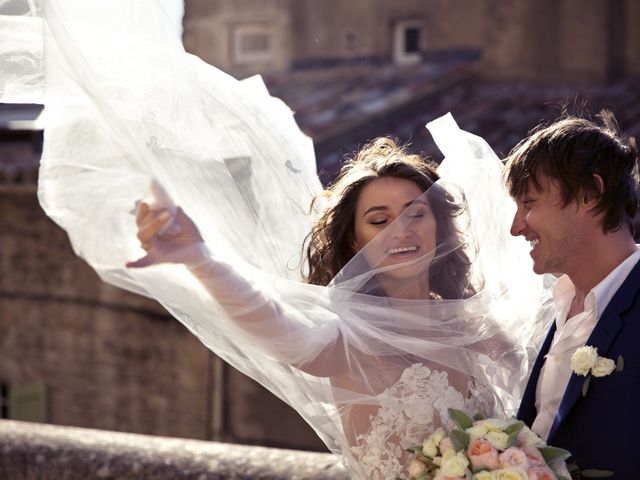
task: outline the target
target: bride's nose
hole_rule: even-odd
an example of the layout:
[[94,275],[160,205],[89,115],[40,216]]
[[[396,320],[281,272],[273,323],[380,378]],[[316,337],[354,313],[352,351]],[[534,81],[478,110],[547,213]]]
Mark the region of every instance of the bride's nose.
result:
[[394,221],[391,225],[391,237],[398,239],[405,239],[412,235],[411,223],[410,219],[401,216]]

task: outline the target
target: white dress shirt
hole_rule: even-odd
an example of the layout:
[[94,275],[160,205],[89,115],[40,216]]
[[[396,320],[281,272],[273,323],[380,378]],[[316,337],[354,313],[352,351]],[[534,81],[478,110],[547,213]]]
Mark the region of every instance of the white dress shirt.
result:
[[537,384],[535,405],[537,414],[531,429],[546,440],[548,436],[571,376],[570,358],[577,348],[584,346],[610,300],[640,259],[640,249],[626,259],[588,293],[585,299],[584,311],[567,319],[568,313],[575,295],[575,287],[567,275],[561,276],[554,288],[553,293],[556,310],[556,331],[550,348],[545,358]]

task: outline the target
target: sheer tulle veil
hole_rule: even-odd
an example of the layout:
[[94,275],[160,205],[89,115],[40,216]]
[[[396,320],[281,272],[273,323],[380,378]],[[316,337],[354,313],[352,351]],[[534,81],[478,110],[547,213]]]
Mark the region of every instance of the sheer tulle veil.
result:
[[[5,102],[44,102],[46,127],[37,194],[46,213],[68,232],[73,248],[106,282],[155,298],[211,350],[287,402],[305,418],[331,450],[342,456],[356,478],[387,478],[398,473],[402,450],[444,421],[443,414],[450,405],[502,415],[514,414],[538,347],[551,319],[542,313],[549,297],[548,278],[533,275],[526,244],[508,236],[514,207],[501,186],[501,163],[483,139],[461,130],[449,114],[427,125],[444,157],[438,171],[442,178],[384,231],[405,227],[417,221],[410,213],[425,208],[436,217],[436,248],[409,262],[392,262],[382,234],[354,256],[327,287],[303,283],[303,244],[323,203],[311,201],[321,192],[311,140],[300,131],[288,106],[269,95],[259,76],[240,81],[184,52],[160,7],[151,0],[91,2],[84,0],[0,0],[0,99]],[[165,190],[151,199],[168,207],[180,205],[198,227],[207,247],[198,253],[207,268],[199,277],[181,263],[164,263],[141,269],[125,269],[126,262],[144,255],[136,239],[135,210],[137,201],[150,197],[153,182]],[[467,293],[456,298],[437,293],[424,301],[385,296],[382,279],[396,278],[400,286],[429,275],[433,286],[447,269],[435,270],[455,256],[467,262],[464,276],[455,277]],[[257,313],[268,319],[248,327],[237,320]],[[448,215],[449,230],[445,230],[438,215]],[[209,281],[226,286],[213,291]]]

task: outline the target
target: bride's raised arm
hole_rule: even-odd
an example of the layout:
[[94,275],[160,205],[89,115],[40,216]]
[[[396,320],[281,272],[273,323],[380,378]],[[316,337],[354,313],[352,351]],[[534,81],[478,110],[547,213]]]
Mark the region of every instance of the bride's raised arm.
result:
[[143,258],[126,263],[128,268],[140,268],[162,263],[183,263],[241,330],[251,335],[266,349],[279,360],[293,365],[308,373],[319,376],[332,376],[340,374],[346,364],[344,351],[338,338],[326,345],[315,358],[308,360],[300,353],[318,349],[318,342],[322,341],[317,335],[317,330],[299,321],[301,315],[308,315],[295,310],[293,306],[278,301],[277,295],[257,286],[255,282],[240,273],[235,267],[218,256],[207,247],[197,227],[180,207],[175,208],[173,215],[168,208],[153,208],[149,203],[141,202],[136,211],[137,237],[147,254]]

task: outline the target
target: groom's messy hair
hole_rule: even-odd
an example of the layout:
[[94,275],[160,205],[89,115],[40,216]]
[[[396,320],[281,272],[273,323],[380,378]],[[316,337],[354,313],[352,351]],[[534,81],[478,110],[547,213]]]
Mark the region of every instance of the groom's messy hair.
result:
[[[597,203],[593,210],[594,214],[603,214],[602,228],[604,232],[615,231],[625,224],[633,231],[633,221],[638,205],[638,156],[634,138],[625,139],[612,112],[603,109],[598,115],[601,125],[591,120],[565,114],[549,125],[542,124],[537,127],[511,151],[506,160],[505,183],[510,195],[515,198],[526,194],[532,187],[541,191],[544,181],[551,180],[558,184],[565,206],[586,197],[597,198]],[[597,177],[603,179],[601,184]]]

